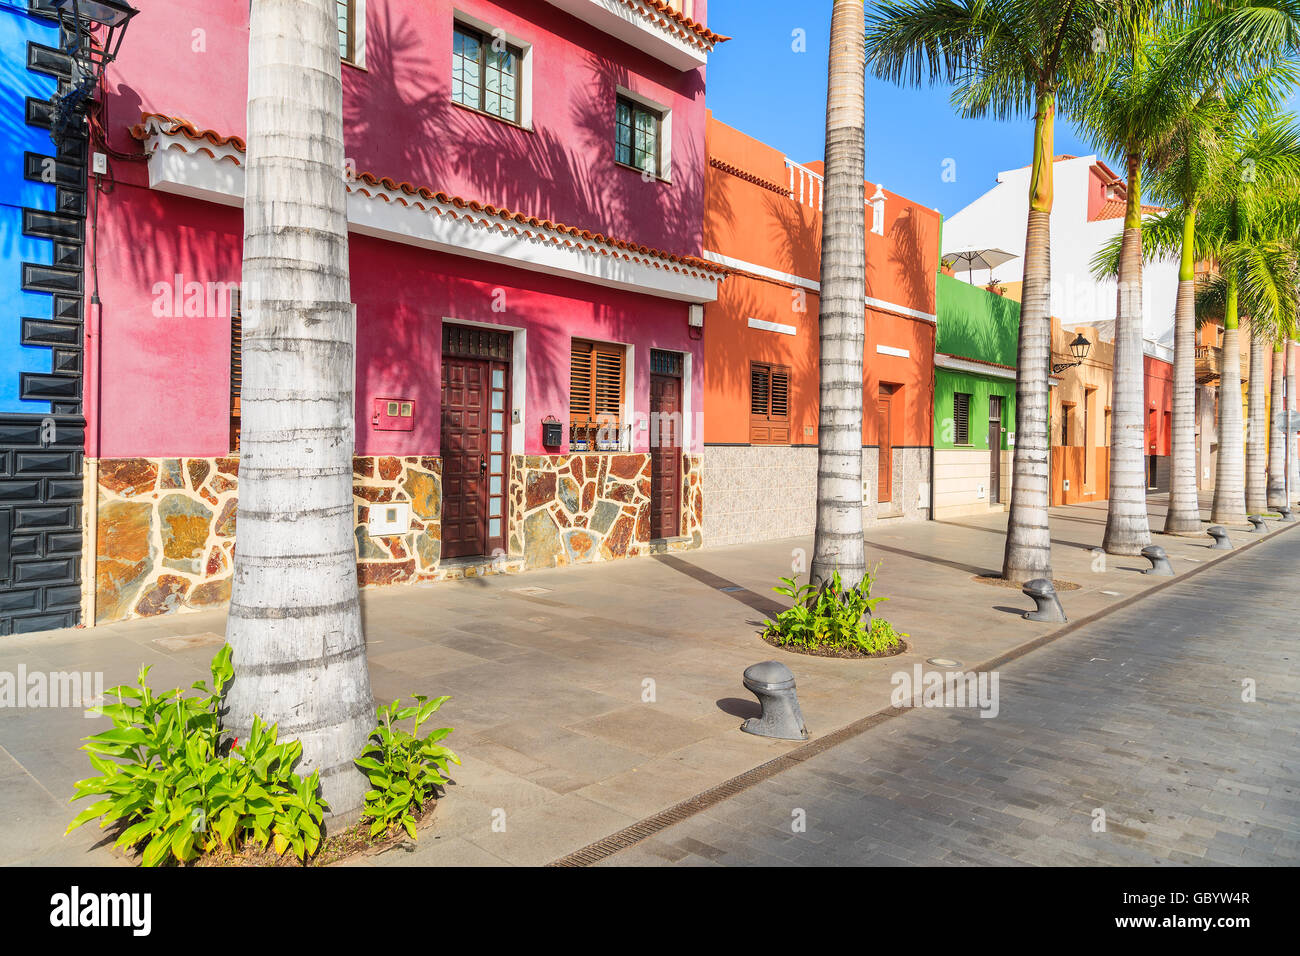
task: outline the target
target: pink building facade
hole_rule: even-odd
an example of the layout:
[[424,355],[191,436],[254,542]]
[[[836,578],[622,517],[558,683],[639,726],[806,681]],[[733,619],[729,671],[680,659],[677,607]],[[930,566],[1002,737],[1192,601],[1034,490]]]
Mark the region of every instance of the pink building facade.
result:
[[[727,271],[702,257],[706,61],[719,37],[706,28],[706,2],[539,0],[432,2],[425,0],[339,0],[351,277],[357,320],[355,503],[358,574],[363,585],[393,584],[610,559],[701,544],[702,316]],[[87,308],[87,506],[93,505],[83,566],[84,618],[98,622],[220,605],[228,599],[238,509],[239,315],[248,23],[246,0],[142,0],[125,45],[106,75],[100,139],[91,147],[110,156],[87,245],[98,274],[98,302]]]

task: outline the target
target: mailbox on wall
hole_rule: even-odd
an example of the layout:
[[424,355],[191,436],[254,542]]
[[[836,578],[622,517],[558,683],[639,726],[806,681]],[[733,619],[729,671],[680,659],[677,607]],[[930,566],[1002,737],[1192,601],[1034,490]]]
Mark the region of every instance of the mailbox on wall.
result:
[[374,398],[373,405],[372,426],[377,430],[402,431],[413,431],[413,413],[414,404],[412,400],[396,398]]
[[548,417],[542,421],[542,445],[549,448],[552,447],[558,448],[561,444],[562,440],[562,423],[557,419],[553,417]]

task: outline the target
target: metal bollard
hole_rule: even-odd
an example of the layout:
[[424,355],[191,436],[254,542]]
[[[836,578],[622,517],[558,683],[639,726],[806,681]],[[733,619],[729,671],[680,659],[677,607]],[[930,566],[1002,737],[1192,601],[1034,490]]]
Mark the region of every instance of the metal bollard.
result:
[[1026,581],[1021,591],[1036,602],[1036,610],[1024,613],[1023,617],[1028,620],[1057,623],[1065,623],[1067,619],[1050,579],[1043,578]]
[[1206,531],[1214,540],[1214,544],[1211,547],[1212,550],[1232,550],[1233,546],[1226,530],[1223,526],[1216,525],[1208,527]]
[[1167,576],[1173,576],[1175,573],[1164,549],[1156,544],[1142,549],[1141,555],[1151,562],[1151,567],[1141,573]]
[[809,736],[797,700],[794,677],[787,666],[777,661],[765,661],[749,666],[743,673],[743,685],[758,698],[762,713],[761,717],[746,719],[740,730],[751,734],[789,740],[807,740]]
[[1284,505],[1276,509],[1280,515],[1283,522],[1291,522],[1297,520],[1289,507]]
[[1249,515],[1248,520],[1253,525],[1254,533],[1261,533],[1267,531],[1267,526],[1262,516],[1260,515]]

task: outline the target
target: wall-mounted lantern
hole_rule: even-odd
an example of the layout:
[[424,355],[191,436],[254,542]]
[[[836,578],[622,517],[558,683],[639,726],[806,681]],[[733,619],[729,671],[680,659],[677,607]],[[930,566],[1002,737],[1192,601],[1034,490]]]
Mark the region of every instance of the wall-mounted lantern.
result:
[[1092,343],[1079,332],[1073,341],[1069,344],[1069,348],[1076,361],[1067,363],[1053,364],[1052,369],[1053,374],[1058,374],[1070,368],[1081,365],[1086,359]]
[[51,134],[56,143],[82,122],[84,104],[92,98],[106,68],[117,56],[129,22],[139,11],[122,0],[51,0],[51,5],[58,12],[65,37],[61,49],[71,60],[71,71],[68,88],[52,98],[54,113]]

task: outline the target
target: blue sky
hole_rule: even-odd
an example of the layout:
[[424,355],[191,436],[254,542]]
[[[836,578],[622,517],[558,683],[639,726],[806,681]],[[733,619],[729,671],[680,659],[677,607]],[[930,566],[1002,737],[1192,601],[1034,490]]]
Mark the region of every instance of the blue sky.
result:
[[[827,54],[831,4],[822,0],[795,5],[785,0],[709,0],[709,28],[734,38],[714,48],[707,70],[707,101],[716,118],[779,149],[796,161],[819,159],[823,152]],[[950,216],[993,186],[997,172],[1029,164],[1032,153],[1032,125],[1028,120],[1005,122],[961,119],[951,108],[948,88],[904,88],[867,78],[866,179]],[[1068,122],[1058,121],[1055,132],[1056,154],[1090,155],[1097,151],[1075,134]],[[800,54],[792,49],[795,29],[805,30],[807,51]],[[944,160],[953,160],[954,181],[943,181]],[[1293,112],[1300,103],[1300,97],[1292,100]]]

